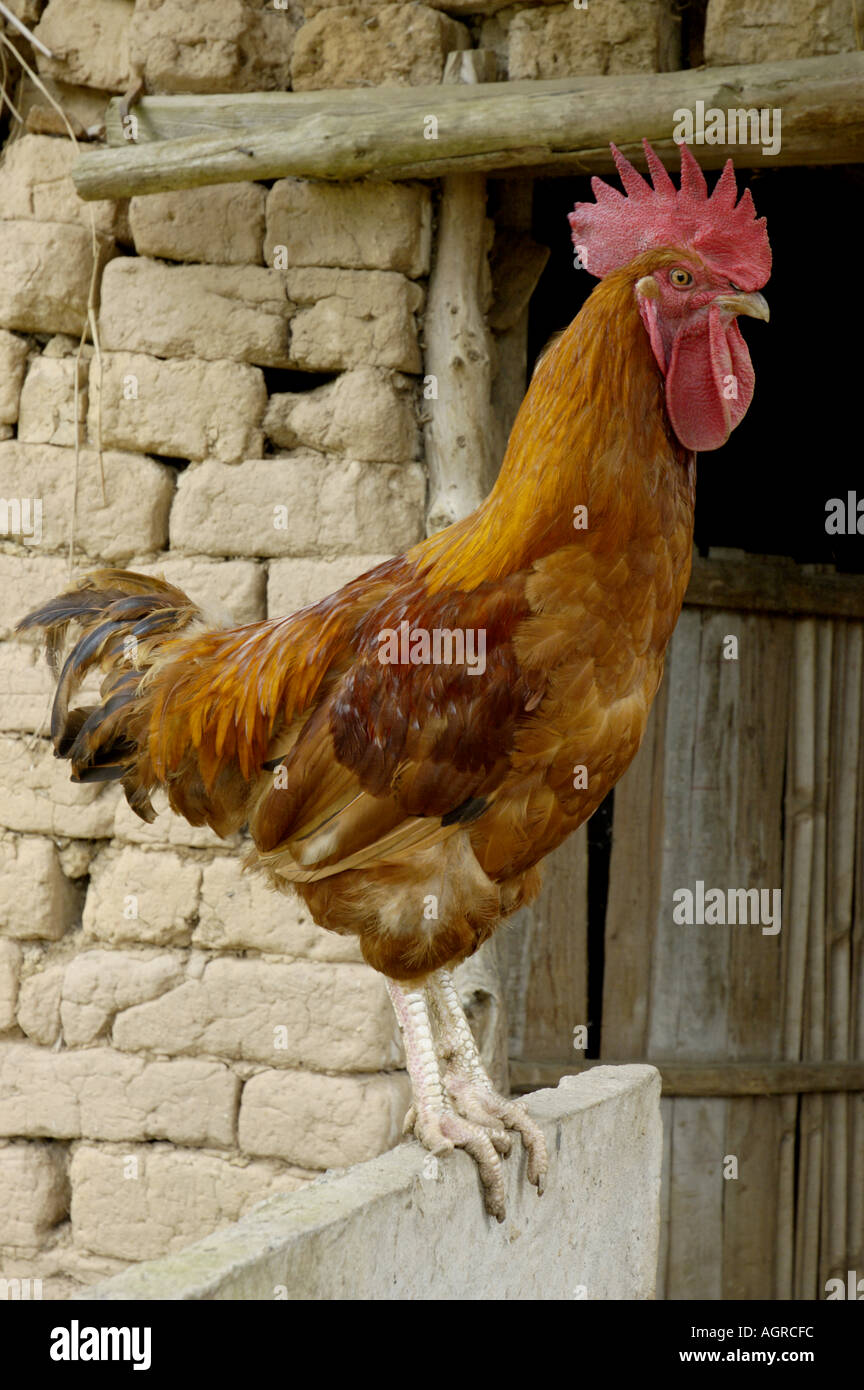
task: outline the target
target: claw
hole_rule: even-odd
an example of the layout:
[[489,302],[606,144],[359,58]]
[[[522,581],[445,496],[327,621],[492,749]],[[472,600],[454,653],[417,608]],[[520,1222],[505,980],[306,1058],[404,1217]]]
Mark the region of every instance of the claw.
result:
[[505,1219],[505,1191],[503,1174],[496,1148],[488,1131],[450,1110],[446,1110],[435,1114],[429,1114],[415,1122],[414,1134],[426,1148],[437,1155],[451,1151],[455,1147],[463,1148],[477,1164],[487,1212],[500,1222]]
[[[527,1180],[537,1187],[539,1196],[543,1194],[548,1166],[548,1156],[544,1135],[519,1102],[509,1100],[488,1086],[462,1077],[449,1069],[444,1078],[444,1086],[456,1111],[475,1124],[485,1126],[494,1145],[503,1156],[510,1152],[512,1140],[506,1130],[519,1132],[527,1157]],[[503,1136],[507,1142],[507,1149],[500,1148],[497,1141]]]
[[540,1128],[527,1113],[522,1105],[517,1102],[507,1101],[505,1113],[502,1117],[507,1125],[520,1133],[527,1157],[527,1173],[528,1181],[537,1187],[538,1195],[543,1195],[548,1169],[548,1155],[545,1138]]

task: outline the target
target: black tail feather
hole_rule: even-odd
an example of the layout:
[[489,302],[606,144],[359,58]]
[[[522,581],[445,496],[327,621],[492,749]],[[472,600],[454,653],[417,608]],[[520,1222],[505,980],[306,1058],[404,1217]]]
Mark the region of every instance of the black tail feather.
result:
[[[55,673],[59,672],[51,719],[51,734],[56,756],[68,759],[72,765],[72,780],[85,784],[121,780],[130,805],[142,819],[152,820],[155,814],[149,799],[150,787],[141,781],[142,750],[137,739],[141,731],[141,682],[157,657],[161,643],[181,633],[202,615],[183,592],[165,581],[120,570],[107,570],[88,575],[71,589],[46,602],[22,619],[17,630],[45,629],[48,659]],[[103,672],[100,704],[74,708],[72,702],[83,681],[97,667]],[[79,635],[60,666],[71,625],[78,627]]]

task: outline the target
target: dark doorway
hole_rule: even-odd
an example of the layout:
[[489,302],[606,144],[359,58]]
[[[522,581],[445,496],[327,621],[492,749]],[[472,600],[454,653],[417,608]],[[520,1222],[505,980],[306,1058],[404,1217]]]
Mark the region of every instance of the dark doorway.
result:
[[[829,535],[825,529],[827,501],[855,491],[864,500],[864,474],[860,450],[861,337],[864,314],[864,285],[858,272],[864,205],[864,165],[737,170],[739,190],[750,185],[758,214],[767,218],[773,254],[773,273],[764,291],[772,312],[771,324],[742,321],[756,372],[756,394],[747,416],[723,448],[699,457],[695,544],[704,555],[710,547],[740,548],[751,553],[784,555],[802,563],[830,563],[843,572],[864,572],[864,535]],[[529,324],[528,371],[548,338],[571,322],[597,281],[574,268],[567,215],[575,201],[592,200],[589,178],[549,179],[535,181],[532,236],[550,248],[550,258],[532,299]]]

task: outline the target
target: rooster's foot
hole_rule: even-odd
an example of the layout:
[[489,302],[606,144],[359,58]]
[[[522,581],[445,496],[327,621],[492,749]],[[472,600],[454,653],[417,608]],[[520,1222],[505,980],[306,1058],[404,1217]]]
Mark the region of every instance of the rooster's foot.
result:
[[442,969],[429,976],[423,984],[411,990],[388,980],[388,987],[403,1036],[407,1062],[416,1101],[406,1119],[406,1132],[412,1132],[433,1154],[442,1155],[457,1147],[465,1148],[477,1164],[487,1211],[501,1222],[505,1213],[505,1187],[500,1157],[508,1154],[513,1143],[507,1131],[519,1132],[527,1155],[527,1177],[542,1194],[548,1163],[544,1135],[521,1104],[498,1094],[486,1072],[449,972]]
[[509,1152],[510,1142],[504,1131],[487,1129],[482,1123],[475,1123],[458,1114],[446,1104],[433,1112],[427,1108],[421,1117],[414,1106],[406,1117],[405,1131],[411,1133],[436,1157],[444,1156],[455,1148],[463,1148],[476,1163],[483,1190],[486,1210],[500,1222],[504,1220],[506,1212],[505,1184],[499,1154]]
[[438,1024],[436,1032],[436,1048],[439,1058],[445,1059],[442,1079],[445,1092],[457,1113],[472,1122],[486,1126],[507,1138],[509,1151],[511,1141],[505,1131],[518,1132],[526,1151],[528,1180],[543,1194],[548,1161],[545,1139],[539,1127],[528,1115],[523,1105],[500,1094],[494,1087],[483,1065],[478,1049],[449,972],[442,970],[432,977],[430,988]]
[[520,1135],[527,1158],[527,1177],[541,1196],[545,1188],[548,1160],[545,1138],[541,1130],[520,1103],[509,1099],[494,1090],[491,1083],[484,1085],[449,1069],[444,1075],[444,1087],[457,1113],[473,1123],[487,1126],[494,1143],[496,1134],[506,1141],[506,1148],[495,1147],[503,1154],[509,1153],[513,1141],[507,1131],[513,1131]]

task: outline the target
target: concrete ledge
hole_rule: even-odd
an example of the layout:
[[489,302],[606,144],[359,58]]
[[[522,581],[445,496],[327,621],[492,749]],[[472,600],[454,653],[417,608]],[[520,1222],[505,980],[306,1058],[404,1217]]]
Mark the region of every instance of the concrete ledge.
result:
[[647,1065],[602,1066],[527,1097],[528,1109],[544,1129],[551,1155],[548,1188],[542,1199],[524,1181],[524,1159],[517,1141],[505,1167],[509,1174],[508,1217],[501,1225],[485,1215],[473,1161],[460,1152],[436,1162],[414,1141],[343,1172],[328,1174],[301,1191],[268,1199],[239,1221],[178,1253],[140,1265],[89,1290],[87,1298],[104,1300],[371,1299],[377,1300],[646,1299],[653,1297],[658,1247],[661,1137],[659,1072]]

